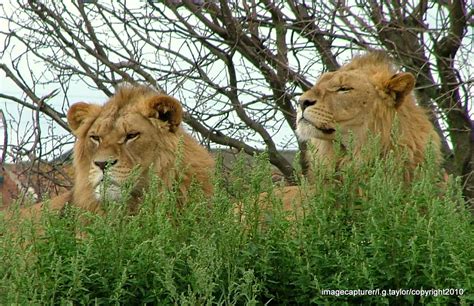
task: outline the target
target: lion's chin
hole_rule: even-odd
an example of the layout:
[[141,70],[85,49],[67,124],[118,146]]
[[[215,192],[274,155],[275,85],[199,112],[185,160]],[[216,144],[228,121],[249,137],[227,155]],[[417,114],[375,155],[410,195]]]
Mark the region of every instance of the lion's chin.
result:
[[325,140],[335,140],[335,129],[331,128],[319,128],[314,124],[305,118],[301,118],[297,124],[297,128],[296,132],[300,140],[306,141],[315,138]]
[[105,185],[104,183],[101,183],[96,186],[94,190],[94,194],[97,200],[100,201],[119,201],[122,199],[122,195],[121,188],[118,186],[114,184],[109,184]]

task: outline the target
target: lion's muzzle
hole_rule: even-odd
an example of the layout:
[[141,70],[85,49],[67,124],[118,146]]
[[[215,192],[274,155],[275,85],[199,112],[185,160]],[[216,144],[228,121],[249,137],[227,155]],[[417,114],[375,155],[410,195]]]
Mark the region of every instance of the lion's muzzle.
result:
[[95,166],[99,167],[103,172],[107,169],[108,169],[116,164],[117,164],[118,160],[116,159],[109,159],[105,160],[95,160],[94,163]]

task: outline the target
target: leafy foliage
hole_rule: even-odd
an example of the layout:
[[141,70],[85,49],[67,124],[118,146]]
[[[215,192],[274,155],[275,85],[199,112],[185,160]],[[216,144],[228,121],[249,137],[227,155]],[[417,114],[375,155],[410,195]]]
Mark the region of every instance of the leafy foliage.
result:
[[[456,180],[440,181],[440,175],[429,163],[418,170],[413,184],[403,184],[403,170],[395,160],[372,158],[361,164],[350,163],[334,173],[318,173],[315,178],[319,191],[302,204],[306,216],[293,221],[281,207],[281,202],[275,197],[272,210],[263,211],[257,204],[259,192],[272,192],[269,164],[265,155],[258,157],[255,166],[248,170],[243,163],[236,166],[228,181],[218,174],[215,180],[215,195],[208,201],[196,187],[185,209],[177,209],[175,191],[157,192],[159,180],[155,179],[138,214],[130,216],[118,205],[109,205],[107,213],[102,216],[86,213],[70,207],[63,215],[44,214],[40,231],[25,220],[15,232],[9,231],[11,224],[2,222],[0,242],[0,303],[72,304],[142,304],[146,303],[190,305],[203,304],[264,304],[270,302],[285,304],[361,303],[365,304],[412,303],[474,303],[474,273],[474,249],[472,216],[465,210],[459,184]],[[372,296],[324,295],[321,290],[332,289],[436,289],[455,288],[464,290],[463,296]],[[245,203],[247,217],[239,221],[234,212],[236,203]],[[302,181],[303,193],[310,189],[310,184]]]

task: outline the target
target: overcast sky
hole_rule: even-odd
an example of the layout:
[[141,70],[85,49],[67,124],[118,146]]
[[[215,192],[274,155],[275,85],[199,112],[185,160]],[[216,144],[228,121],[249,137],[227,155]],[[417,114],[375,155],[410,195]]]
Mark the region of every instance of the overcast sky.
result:
[[[24,135],[30,135],[33,115],[30,111],[19,108],[15,103],[2,101],[0,99],[0,108],[6,112],[7,119],[11,121],[19,121],[20,125],[17,130],[9,130],[9,144],[15,144],[19,143]],[[84,83],[77,83],[70,87],[67,97],[68,103],[74,103],[80,101],[92,102],[101,104],[105,102],[107,98],[101,91],[93,88],[88,88]],[[5,94],[20,98],[24,98],[22,93],[15,84],[6,78],[4,73],[0,70],[0,91]],[[61,90],[60,93],[54,98],[47,101],[54,109],[67,111],[68,106],[65,102],[65,98]],[[68,135],[67,132],[57,125],[51,126],[46,125],[46,120],[42,120],[42,124],[44,124],[49,133],[56,135]],[[58,85],[54,86],[40,87],[36,87],[36,95],[40,97],[48,94],[55,89],[61,89]],[[44,69],[41,62],[34,62],[29,64],[35,72],[40,72]],[[7,25],[4,20],[0,20],[0,31],[7,31]],[[0,59],[0,62],[4,63],[10,66],[11,59],[6,56]],[[5,39],[0,33],[0,49],[3,49]],[[4,1],[0,0],[0,4],[3,4],[6,8],[10,6],[10,1]],[[28,67],[19,67],[25,70],[25,77],[28,77],[29,71]],[[3,133],[0,133],[0,144],[3,144]],[[130,1],[136,5],[143,5],[138,1],[134,2]],[[345,58],[339,58],[340,62],[343,63]],[[45,145],[54,145],[53,142]],[[23,119],[20,121],[20,115]],[[294,141],[295,145],[296,148],[296,141]]]

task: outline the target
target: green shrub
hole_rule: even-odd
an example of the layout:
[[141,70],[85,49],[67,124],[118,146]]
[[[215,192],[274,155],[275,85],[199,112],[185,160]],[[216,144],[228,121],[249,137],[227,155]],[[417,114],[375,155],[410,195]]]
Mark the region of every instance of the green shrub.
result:
[[[176,195],[173,191],[159,192],[154,188],[145,196],[140,212],[133,216],[127,215],[118,203],[109,203],[107,215],[99,216],[69,208],[64,215],[45,214],[42,221],[44,231],[39,233],[27,222],[23,222],[16,233],[8,231],[11,221],[1,222],[0,253],[0,304],[173,304],[186,305],[209,304],[325,304],[356,303],[367,304],[456,303],[473,304],[474,235],[472,217],[465,209],[458,182],[452,178],[446,183],[440,181],[437,171],[430,161],[416,173],[414,182],[408,185],[403,182],[404,173],[395,159],[370,159],[363,164],[349,163],[334,173],[315,173],[316,195],[302,203],[306,217],[290,222],[278,199],[274,199],[272,212],[262,211],[256,204],[260,192],[272,192],[269,165],[266,156],[262,154],[251,169],[245,168],[244,162],[237,163],[228,180],[219,175],[215,180],[215,194],[211,200],[206,200],[197,187],[191,194],[189,204],[182,211],[176,208]],[[464,289],[463,295],[419,296],[415,295],[389,296],[389,289],[452,289]],[[352,289],[379,289],[379,295],[325,295],[321,290],[348,290]],[[245,203],[246,218],[239,222],[234,213],[235,203]],[[302,181],[303,193],[312,184]],[[154,178],[155,188],[160,183]],[[388,295],[381,296],[384,289]]]

